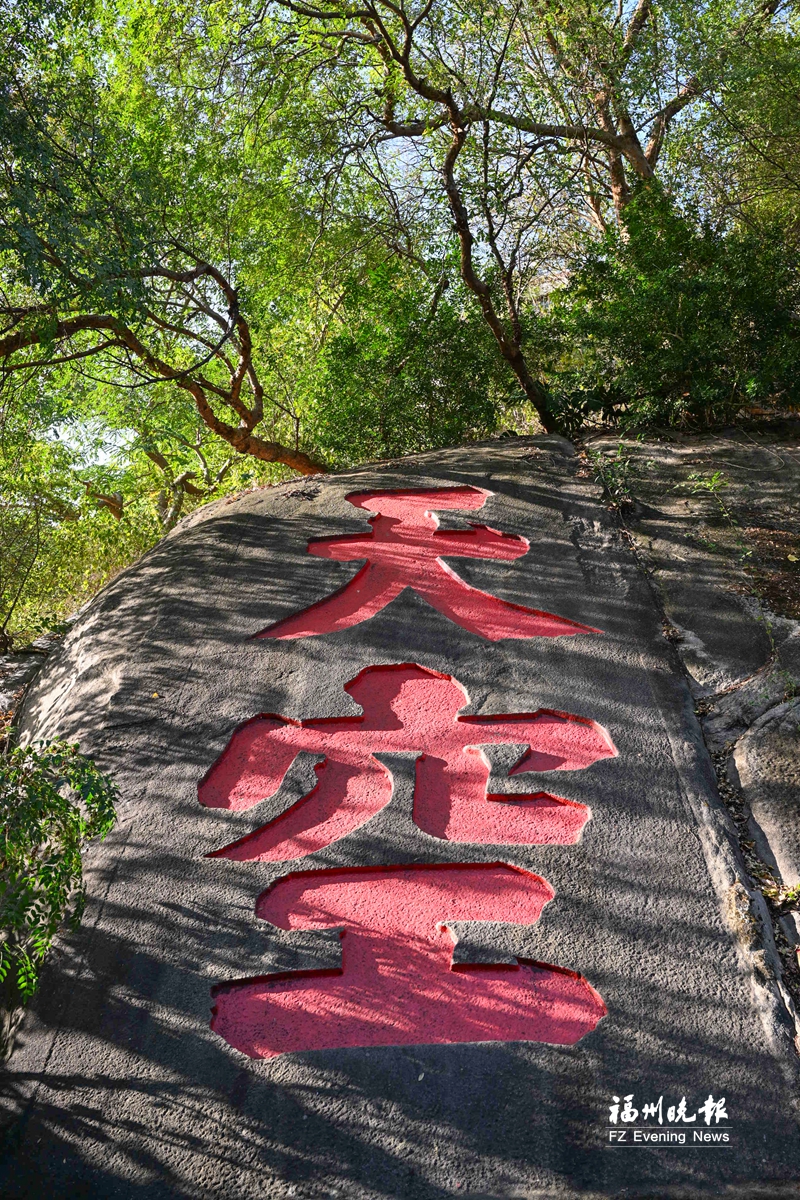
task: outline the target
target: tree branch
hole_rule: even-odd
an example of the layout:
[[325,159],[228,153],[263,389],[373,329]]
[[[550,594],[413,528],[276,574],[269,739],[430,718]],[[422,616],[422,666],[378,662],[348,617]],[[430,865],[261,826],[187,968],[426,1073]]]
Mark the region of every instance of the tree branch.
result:
[[[205,389],[189,372],[172,367],[148,349],[134,332],[113,316],[102,314],[82,314],[39,329],[22,329],[0,339],[0,360],[9,358],[16,353],[31,346],[69,338],[80,333],[101,330],[111,331],[118,342],[126,347],[132,355],[145,365],[154,377],[169,381],[190,394],[203,421],[208,427],[240,453],[254,456],[262,461],[282,463],[304,474],[318,473],[325,470],[323,464],[302,452],[286,447],[279,443],[260,439],[253,431],[262,418],[263,390],[255,380],[258,389],[257,402],[251,411],[243,407],[240,427],[231,426],[216,415],[208,401]],[[253,369],[243,352],[240,363],[242,373]],[[227,401],[236,409],[233,389]],[[248,328],[245,343],[249,351],[250,339]],[[102,343],[93,350],[98,354],[106,343]]]

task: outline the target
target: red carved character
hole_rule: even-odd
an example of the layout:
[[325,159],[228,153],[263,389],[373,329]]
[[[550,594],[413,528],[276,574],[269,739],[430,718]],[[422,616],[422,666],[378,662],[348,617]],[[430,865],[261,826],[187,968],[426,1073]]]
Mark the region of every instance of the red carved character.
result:
[[390,772],[374,755],[402,751],[418,752],[412,819],[425,832],[450,841],[498,844],[575,843],[590,814],[586,806],[541,791],[530,795],[487,794],[490,765],[479,746],[490,744],[521,744],[529,747],[510,772],[580,770],[617,753],[607,732],[592,720],[550,710],[486,716],[458,716],[468,701],[467,693],[453,677],[412,664],[368,667],[345,687],[364,715],[296,721],[279,715],[261,714],[238,728],[225,750],[199,785],[199,800],[206,806],[237,810],[249,809],[276,792],[299,751],[326,755],[317,768],[317,786],[286,811],[242,839],[214,853],[231,859],[281,861],[313,853],[360,827],[390,801],[393,788]]
[[507,638],[553,637],[600,631],[555,615],[502,600],[467,584],[442,559],[458,557],[511,561],[525,555],[531,546],[526,538],[501,532],[472,522],[469,530],[440,530],[433,510],[480,510],[491,493],[483,489],[465,486],[439,489],[350,493],[346,498],[353,505],[378,515],[370,517],[371,532],[310,540],[309,554],[340,561],[367,560],[351,581],[330,596],[264,629],[257,637],[284,639],[325,634],[345,629],[373,617],[406,588],[412,588],[434,608],[465,629],[492,641]]
[[362,868],[300,872],[283,877],[259,898],[256,914],[282,929],[343,929],[342,968],[273,974],[216,987],[212,1028],[233,1047],[254,1058],[269,1058],[290,1051],[360,1046],[521,1040],[571,1045],[593,1029],[607,1011],[599,995],[579,974],[525,959],[497,965],[452,963],[454,937],[447,926],[454,921],[536,922],[554,892],[547,882],[528,871],[500,863]]

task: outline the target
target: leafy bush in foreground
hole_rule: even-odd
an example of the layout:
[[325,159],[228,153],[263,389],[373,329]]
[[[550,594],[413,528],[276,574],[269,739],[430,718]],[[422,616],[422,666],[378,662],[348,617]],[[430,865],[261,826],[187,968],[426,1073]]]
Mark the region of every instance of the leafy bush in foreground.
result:
[[22,1009],[38,987],[40,967],[60,926],[68,915],[73,928],[80,923],[85,902],[82,874],[82,850],[92,839],[105,837],[115,822],[116,787],[76,746],[57,741],[45,746],[16,747],[0,760],[0,1056],[7,1051]]

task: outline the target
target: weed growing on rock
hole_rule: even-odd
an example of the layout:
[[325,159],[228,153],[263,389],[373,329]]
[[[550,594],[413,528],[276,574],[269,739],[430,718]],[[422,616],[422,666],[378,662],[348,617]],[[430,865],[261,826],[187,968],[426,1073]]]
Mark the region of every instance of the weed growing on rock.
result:
[[594,472],[595,481],[601,485],[608,500],[618,508],[633,503],[633,483],[637,465],[633,456],[627,452],[624,441],[620,440],[616,450],[609,455],[601,450],[589,450],[588,457]]

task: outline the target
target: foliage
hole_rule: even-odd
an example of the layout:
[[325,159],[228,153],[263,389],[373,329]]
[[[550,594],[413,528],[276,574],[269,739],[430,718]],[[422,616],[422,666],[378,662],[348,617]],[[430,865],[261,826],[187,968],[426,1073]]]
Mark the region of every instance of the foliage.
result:
[[[279,138],[253,163],[246,186],[240,178],[249,153],[240,136],[236,163],[228,145],[230,130],[220,131],[211,104],[200,99],[181,110],[159,102],[144,74],[104,53],[104,26],[91,13],[59,27],[42,19],[22,46],[15,30],[6,37],[0,64],[0,140],[10,169],[0,175],[0,267],[2,271],[0,356],[6,372],[30,379],[58,367],[101,382],[117,392],[149,397],[168,386],[175,405],[235,451],[268,463],[280,462],[307,474],[320,468],[301,448],[289,415],[271,403],[260,368],[269,348],[260,334],[269,292],[247,307],[248,261],[256,260],[253,234],[267,233],[278,219],[288,235],[292,222],[278,183],[287,156]],[[255,207],[274,184],[275,192],[260,221]],[[303,249],[302,220],[298,221],[299,249]],[[100,10],[100,17],[114,20],[111,10]]]
[[636,463],[633,456],[627,453],[624,442],[620,441],[615,450],[610,453],[595,449],[589,449],[588,458],[593,468],[595,481],[600,484],[607,499],[621,509],[633,500],[632,486]]
[[[0,355],[15,372],[91,361],[113,387],[152,391],[168,383],[214,435],[242,454],[312,472],[323,465],[309,444],[305,405],[290,386],[341,306],[354,263],[359,278],[389,258],[401,259],[413,275],[424,264],[458,261],[461,280],[515,383],[549,429],[559,424],[530,340],[529,297],[586,235],[586,220],[600,231],[621,220],[635,183],[657,176],[680,121],[722,88],[741,96],[745,59],[754,72],[763,47],[787,36],[774,3],[716,0],[715,4],[569,2],[552,11],[535,3],[409,5],[367,0],[364,6],[269,3],[161,4],[157,0],[95,1],[73,11],[16,8],[1,50],[0,140],[14,169],[0,174],[0,265],[6,278]],[[715,139],[711,124],[694,123],[707,145]]]
[[68,428],[58,422],[56,411],[47,411],[38,389],[31,388],[26,396],[6,394],[0,401],[0,626],[6,646],[14,639],[23,641],[66,616],[134,555],[146,549],[158,535],[158,522],[146,499],[131,497],[132,505],[119,522],[99,496],[112,502],[118,494],[122,503],[132,490],[131,473],[108,459],[102,468],[86,469],[87,451],[70,441]]
[[40,966],[67,914],[73,926],[79,925],[85,901],[82,879],[82,851],[89,841],[105,837],[115,822],[116,787],[74,746],[58,741],[46,746],[16,747],[0,760],[0,980],[7,996],[23,1005],[37,988]]
[[643,187],[627,207],[620,230],[610,231],[584,258],[565,288],[553,294],[540,334],[543,356],[550,358],[548,376],[569,423],[578,424],[591,412],[621,419],[623,424],[703,424],[731,420],[746,406],[779,398],[790,406],[800,404],[800,257],[789,253],[777,230],[752,228],[718,230],[692,213],[684,214],[656,184]]
[[365,0],[363,6],[243,0],[8,0],[0,32],[0,647],[62,617],[196,506],[215,496],[313,471],[484,437],[523,411],[568,434],[597,414],[620,424],[713,422],[768,398],[796,402],[800,45],[797,7],[767,0],[566,0],[559,4]]
[[797,99],[800,92],[800,11],[794,4],[784,9],[780,22],[757,38],[741,39],[726,74],[725,85],[687,118],[670,144],[665,176],[675,194],[694,193],[720,217],[746,224],[754,220],[773,228],[796,249],[800,241],[800,106]]
[[502,406],[504,382],[486,330],[471,310],[449,299],[444,276],[431,302],[423,288],[409,286],[408,275],[395,265],[376,268],[361,285],[354,279],[345,291],[341,327],[328,339],[320,355],[308,420],[315,430],[315,439],[333,461],[344,465],[436,448],[487,435],[496,428]]
[[[773,2],[654,3],[573,2],[549,6],[535,0],[487,5],[481,0],[461,0],[449,5],[367,0],[357,8],[334,0],[323,5],[277,0],[249,10],[238,37],[234,23],[235,58],[253,102],[274,92],[273,79],[314,80],[310,116],[337,129],[335,149],[327,145],[321,168],[329,179],[354,170],[367,187],[374,223],[404,254],[425,238],[447,248],[457,238],[461,278],[492,334],[499,352],[546,429],[564,428],[563,409],[555,412],[531,337],[530,299],[549,278],[564,268],[577,243],[586,241],[587,223],[603,233],[622,218],[636,184],[661,177],[675,133],[693,109],[709,109],[721,90],[734,86],[743,56],[770,39],[783,18]],[[717,134],[713,123],[693,124],[707,149]],[[248,50],[255,30],[257,49]]]

